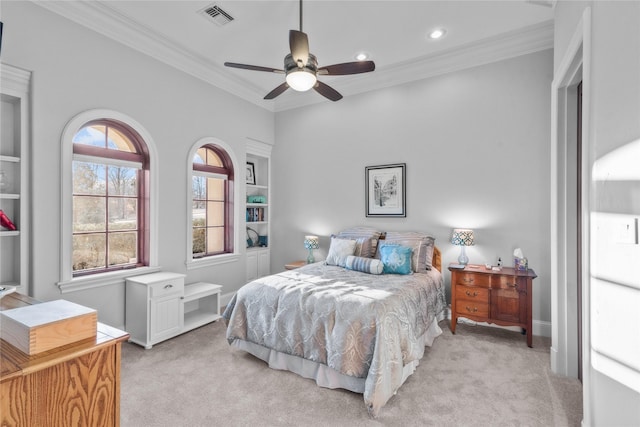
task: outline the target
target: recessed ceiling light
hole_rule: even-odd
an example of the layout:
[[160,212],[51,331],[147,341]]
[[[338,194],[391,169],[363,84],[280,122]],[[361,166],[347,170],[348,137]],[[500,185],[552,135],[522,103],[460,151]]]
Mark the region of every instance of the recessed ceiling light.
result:
[[429,33],[429,38],[433,40],[436,40],[441,38],[446,34],[446,30],[443,28],[439,28],[435,29]]
[[359,61],[363,61],[368,59],[369,57],[369,55],[368,54],[364,52],[359,52],[361,53],[356,54],[355,59]]

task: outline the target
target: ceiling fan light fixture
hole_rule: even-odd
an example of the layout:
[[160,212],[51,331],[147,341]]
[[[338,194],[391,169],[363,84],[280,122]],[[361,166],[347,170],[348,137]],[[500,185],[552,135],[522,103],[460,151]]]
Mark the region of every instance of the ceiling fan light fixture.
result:
[[306,65],[302,67],[296,63],[291,54],[290,54],[285,57],[284,65],[285,63],[286,83],[294,90],[302,92],[310,90],[315,86],[317,79],[316,75],[317,71],[317,60],[315,56],[309,53]]
[[289,72],[286,76],[286,81],[289,86],[294,90],[302,92],[307,91],[314,87],[316,83],[317,79],[315,74],[303,68]]

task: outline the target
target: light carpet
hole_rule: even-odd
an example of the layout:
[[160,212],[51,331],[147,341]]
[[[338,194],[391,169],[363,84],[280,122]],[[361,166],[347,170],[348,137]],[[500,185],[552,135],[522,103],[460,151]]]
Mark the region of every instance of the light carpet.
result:
[[458,324],[455,336],[451,333],[446,320],[440,324],[444,332],[426,352],[416,371],[382,409],[378,418],[369,418],[362,395],[343,390],[334,390],[317,387],[313,380],[305,379],[289,372],[272,370],[263,362],[244,352],[231,348],[226,341],[224,322],[218,321],[159,344],[148,350],[131,343],[123,343],[121,401],[121,423],[122,427],[163,426],[366,426],[579,426],[582,418],[582,387],[578,380],[554,375],[549,368],[549,338],[534,337],[533,348],[526,347],[526,337],[519,333],[497,328]]

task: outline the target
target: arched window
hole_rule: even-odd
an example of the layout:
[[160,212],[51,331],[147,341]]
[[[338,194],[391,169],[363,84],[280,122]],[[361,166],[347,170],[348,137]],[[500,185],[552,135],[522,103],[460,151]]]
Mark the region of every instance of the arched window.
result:
[[233,203],[234,173],[233,164],[227,152],[220,146],[213,144],[207,144],[198,148],[193,157],[192,190],[192,258],[199,258],[216,255],[233,253],[234,247],[233,220],[234,216]]
[[149,207],[148,203],[149,157],[147,146],[140,135],[128,125],[114,119],[101,119],[88,122],[77,131],[73,137],[72,186],[72,271],[75,276],[149,265]]

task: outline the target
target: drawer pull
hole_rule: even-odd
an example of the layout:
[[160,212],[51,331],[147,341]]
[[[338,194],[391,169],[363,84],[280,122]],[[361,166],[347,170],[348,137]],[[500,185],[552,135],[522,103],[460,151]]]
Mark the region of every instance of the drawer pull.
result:
[[173,288],[173,285],[172,284],[168,284],[164,286],[164,289],[168,289]]
[[479,294],[478,293],[477,291],[472,292],[468,290],[465,292],[467,296],[470,296],[475,297]]
[[516,283],[512,283],[514,284],[507,284],[508,287],[511,287],[515,289],[516,291],[518,288],[518,284]]
[[465,306],[465,309],[469,312],[477,312],[478,310],[478,308],[476,307],[470,308],[469,306]]
[[463,277],[463,282],[468,283],[472,283],[474,282],[474,278],[469,278],[465,277],[464,279]]

